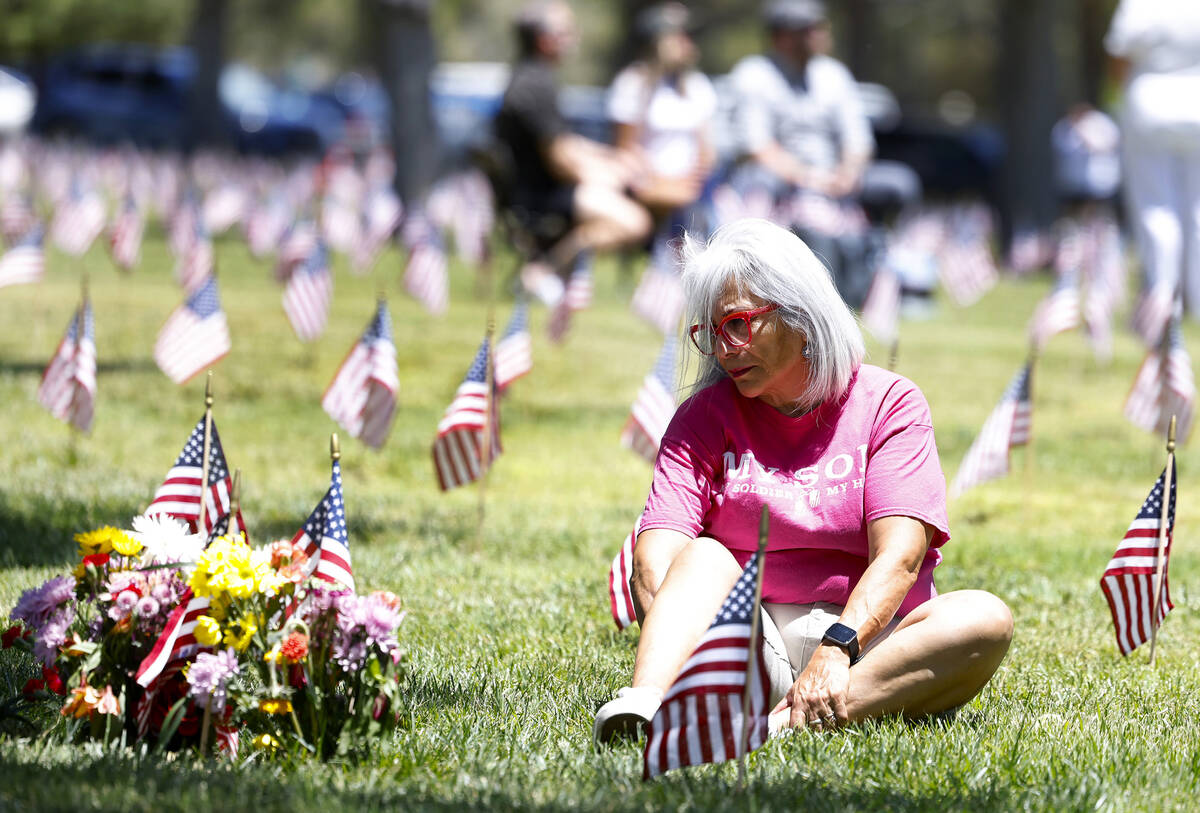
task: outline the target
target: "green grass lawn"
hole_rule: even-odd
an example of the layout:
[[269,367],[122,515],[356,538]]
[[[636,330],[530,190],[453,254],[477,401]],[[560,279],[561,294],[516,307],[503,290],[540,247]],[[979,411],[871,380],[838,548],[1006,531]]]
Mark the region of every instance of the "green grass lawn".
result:
[[[617,633],[608,614],[605,582],[609,560],[641,508],[651,469],[617,443],[630,403],[659,350],[659,337],[627,310],[631,284],[610,261],[598,265],[596,306],[580,314],[564,348],[545,340],[545,310],[533,313],[535,370],[513,386],[503,412],[503,452],[488,482],[486,524],[477,535],[478,490],[439,493],[428,453],[438,419],[464,374],[483,334],[486,309],[468,270],[455,267],[450,314],[434,319],[399,291],[400,257],[390,252],[370,278],[355,278],[339,263],[330,329],[314,347],[301,346],[289,329],[268,264],[253,262],[239,240],[218,244],[222,298],[232,326],[234,351],[215,368],[215,415],[229,462],[243,471],[245,517],[257,542],[292,534],[329,485],[328,434],[336,428],[318,402],[338,363],[369,319],[382,280],[390,291],[402,392],[391,439],[379,454],[345,438],[342,459],[355,573],[361,589],[387,588],[404,597],[409,613],[401,632],[409,666],[403,727],[364,762],[349,764],[253,760],[235,765],[11,738],[0,739],[0,809],[136,810],[501,808],[838,810],[843,809],[1192,809],[1200,797],[1200,625],[1195,608],[1199,514],[1190,446],[1181,448],[1178,519],[1171,578],[1175,607],[1159,637],[1159,665],[1119,656],[1097,579],[1163,465],[1162,442],[1128,425],[1120,411],[1142,351],[1130,334],[1119,335],[1111,365],[1097,365],[1079,332],[1055,338],[1037,366],[1032,458],[1014,456],[1015,474],[972,491],[950,506],[952,539],[936,577],[942,590],[976,586],[996,592],[1013,607],[1017,633],[995,680],[950,723],[916,725],[890,719],[826,736],[807,733],[768,743],[750,759],[749,788],[737,790],[733,765],[684,770],[644,785],[638,746],[592,752],[591,715],[630,676],[637,632]],[[120,277],[97,247],[80,262],[52,254],[45,283],[0,290],[0,615],[28,588],[73,564],[72,533],[102,524],[123,525],[146,505],[203,409],[203,379],[177,388],[150,359],[156,331],[181,298],[161,235],[152,234],[137,272]],[[972,309],[943,305],[934,319],[903,325],[898,369],[921,386],[932,406],[943,467],[950,475],[1025,355],[1025,324],[1046,283],[1006,281]],[[40,374],[71,317],[82,269],[90,271],[99,356],[99,394],[93,433],[77,438],[35,403]],[[21,664],[0,660],[0,690],[22,685]],[[496,318],[503,327],[511,302],[501,296]]]

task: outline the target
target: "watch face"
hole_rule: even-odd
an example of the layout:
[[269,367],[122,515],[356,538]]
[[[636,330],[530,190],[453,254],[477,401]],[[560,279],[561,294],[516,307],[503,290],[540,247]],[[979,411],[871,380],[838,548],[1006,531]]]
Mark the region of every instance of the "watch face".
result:
[[849,646],[857,637],[856,631],[849,627],[840,623],[835,623],[826,630],[824,637],[842,646]]

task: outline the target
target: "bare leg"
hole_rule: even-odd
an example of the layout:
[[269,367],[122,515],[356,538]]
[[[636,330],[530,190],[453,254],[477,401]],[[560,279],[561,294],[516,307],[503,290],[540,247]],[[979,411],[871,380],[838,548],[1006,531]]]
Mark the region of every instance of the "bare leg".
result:
[[573,200],[576,225],[549,251],[548,260],[553,267],[560,269],[568,268],[580,253],[587,250],[604,251],[613,250],[636,244],[648,238],[653,226],[651,215],[644,207],[615,188],[596,184],[582,184],[576,187]]
[[676,556],[655,596],[643,623],[634,668],[632,686],[654,688],[664,692],[670,687],[741,573],[741,569],[733,556],[721,543],[709,538],[700,538],[691,542]]
[[1008,650],[1013,628],[1012,616],[1007,606],[991,593],[974,590],[962,590],[941,595],[923,604],[907,616],[891,636],[876,647],[850,670],[848,713],[852,721],[896,713],[917,717],[953,708],[973,698],[991,678]]

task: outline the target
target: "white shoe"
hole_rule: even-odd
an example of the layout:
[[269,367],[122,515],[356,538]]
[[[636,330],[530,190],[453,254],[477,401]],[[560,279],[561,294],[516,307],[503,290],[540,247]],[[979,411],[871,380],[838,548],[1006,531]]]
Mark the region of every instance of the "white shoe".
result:
[[656,688],[642,687],[626,687],[617,691],[615,699],[606,703],[597,711],[594,724],[594,740],[597,745],[604,745],[618,738],[635,738],[641,733],[641,727],[652,719],[660,707],[662,700],[662,692]]
[[565,294],[565,285],[560,277],[547,264],[534,262],[525,266],[520,275],[521,282],[526,291],[537,298],[548,307],[555,307],[563,298]]

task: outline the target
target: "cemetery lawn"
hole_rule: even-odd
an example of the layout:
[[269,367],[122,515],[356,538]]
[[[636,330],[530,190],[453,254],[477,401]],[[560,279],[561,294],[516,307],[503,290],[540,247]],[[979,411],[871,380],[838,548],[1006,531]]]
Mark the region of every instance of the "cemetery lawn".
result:
[[[303,346],[291,334],[268,263],[252,260],[239,239],[218,243],[219,280],[234,350],[214,368],[215,416],[230,465],[243,470],[245,515],[255,542],[291,536],[329,486],[328,435],[336,428],[318,403],[339,362],[371,317],[378,288],[387,281],[402,385],[395,425],[382,453],[343,437],[344,488],[358,589],[389,589],[403,597],[408,614],[400,632],[408,669],[402,727],[363,761],[346,764],[254,754],[247,741],[241,762],[62,743],[55,738],[0,735],[0,810],[388,810],[409,809],[1106,810],[1192,809],[1200,795],[1200,561],[1200,484],[1193,443],[1180,448],[1178,517],[1170,581],[1176,608],[1164,624],[1153,669],[1143,648],[1127,659],[1118,654],[1098,577],[1164,464],[1163,443],[1126,423],[1120,409],[1143,353],[1130,333],[1119,330],[1112,364],[1097,364],[1080,331],[1053,338],[1036,371],[1033,452],[1013,455],[1013,474],[970,491],[950,507],[952,537],[936,575],[939,589],[983,588],[1008,601],[1017,622],[1012,648],[992,683],[951,722],[913,724],[891,718],[824,736],[804,732],[766,745],[749,759],[749,787],[738,790],[734,764],[683,770],[643,784],[640,746],[631,744],[598,753],[591,746],[592,713],[630,678],[637,632],[617,633],[608,611],[606,581],[610,560],[640,511],[651,469],[617,442],[631,403],[659,350],[660,338],[627,309],[633,283],[613,259],[598,263],[595,307],[578,315],[565,347],[545,339],[546,309],[533,311],[534,372],[514,384],[503,406],[503,453],[486,484],[486,521],[478,532],[479,489],[438,492],[429,454],[435,427],[483,337],[486,307],[470,271],[455,264],[450,313],[432,318],[401,291],[401,255],[390,251],[370,277],[355,278],[338,258],[331,324],[315,346]],[[122,277],[97,245],[82,261],[51,253],[43,284],[0,289],[0,616],[27,589],[72,566],[74,533],[105,524],[124,525],[145,507],[203,409],[203,376],[177,387],[156,368],[150,356],[158,328],[181,299],[161,233],[148,235],[141,268]],[[1006,281],[969,310],[942,302],[932,319],[904,322],[897,369],[921,386],[932,407],[942,464],[949,477],[1026,354],[1025,323],[1049,283],[1039,280]],[[90,275],[99,357],[99,392],[93,433],[79,438],[35,402],[40,375],[71,317],[84,268]],[[33,666],[10,651],[0,654],[0,699],[19,692]],[[495,313],[499,329],[507,320],[512,297],[500,295]],[[873,363],[886,364],[887,350],[870,344]],[[1200,330],[1188,325],[1189,344],[1200,353]],[[501,255],[496,274],[507,276],[512,257]]]

